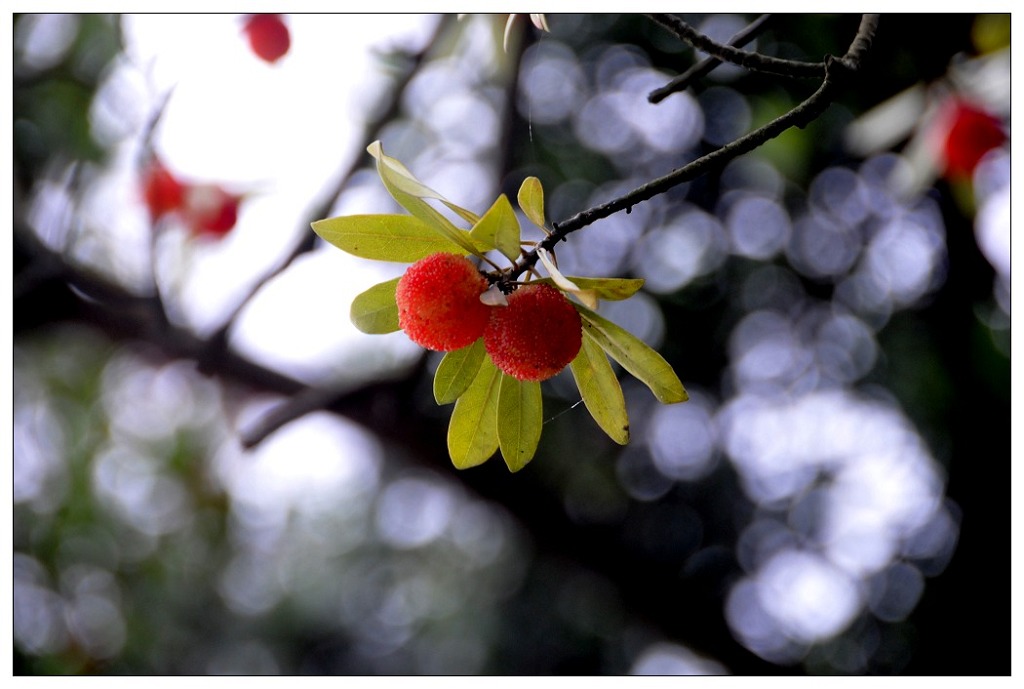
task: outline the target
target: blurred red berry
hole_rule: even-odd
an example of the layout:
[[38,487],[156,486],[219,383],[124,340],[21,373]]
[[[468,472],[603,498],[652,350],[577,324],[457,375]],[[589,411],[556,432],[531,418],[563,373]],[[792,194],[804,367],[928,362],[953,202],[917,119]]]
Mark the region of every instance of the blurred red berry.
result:
[[216,185],[196,185],[188,188],[185,193],[184,205],[182,213],[184,221],[194,235],[221,237],[233,229],[237,221],[239,207],[242,197],[228,192]]
[[167,170],[161,162],[154,158],[147,166],[142,175],[142,190],[144,201],[149,211],[151,223],[170,213],[177,211],[182,207],[185,193],[185,186]]
[[969,177],[984,155],[991,150],[1002,145],[1007,138],[999,119],[987,112],[971,104],[957,100],[948,105],[944,120],[948,126],[943,143],[943,154],[945,162],[945,176],[950,177]]
[[274,63],[286,54],[290,47],[290,33],[280,14],[257,14],[248,16],[243,31],[247,34],[250,45],[254,53],[259,57],[269,63]]

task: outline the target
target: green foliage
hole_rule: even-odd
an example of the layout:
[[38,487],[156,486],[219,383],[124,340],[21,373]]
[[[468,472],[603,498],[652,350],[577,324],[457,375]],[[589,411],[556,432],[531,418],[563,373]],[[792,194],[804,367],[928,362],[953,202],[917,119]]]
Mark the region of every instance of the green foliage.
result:
[[350,312],[350,317],[354,325],[363,332],[369,334],[386,334],[399,330],[398,315],[398,310],[395,298],[395,294],[399,278],[394,279],[378,284],[359,294],[353,301]]
[[312,229],[327,242],[353,255],[367,259],[408,263],[414,262],[428,255],[439,252],[466,253],[458,251],[451,241],[439,234],[428,224],[413,216],[393,214],[334,217],[313,222]]
[[451,417],[447,439],[450,457],[456,468],[463,469],[479,465],[491,457],[499,446],[497,427],[498,399],[502,374],[489,359],[485,357],[475,378],[464,394],[458,398]]
[[18,125],[14,145],[19,158],[23,158],[35,165],[42,165],[48,158],[64,154],[76,159],[98,161],[102,159],[104,151],[95,141],[90,123],[86,116],[90,110],[93,91],[88,87],[70,79],[60,80],[55,79],[30,86],[17,93],[14,103]]
[[[812,139],[802,131],[795,129],[790,129],[760,146],[755,154],[766,160],[789,179],[803,182],[807,180],[810,173],[810,158],[813,150]],[[786,93],[769,94],[761,99],[752,99],[755,122],[759,123],[771,121],[792,109],[795,104]],[[808,128],[814,128],[815,123],[811,123]]]
[[[659,401],[668,404],[687,400],[687,392],[669,364],[655,351],[633,335],[594,312],[600,300],[626,300],[644,285],[640,278],[566,277],[558,270],[553,252],[536,246],[532,258],[546,269],[548,276],[538,277],[523,248],[519,221],[509,199],[502,194],[481,217],[449,201],[420,182],[402,163],[385,155],[379,141],[367,148],[377,161],[377,170],[387,190],[411,215],[361,215],[323,219],[313,223],[314,232],[333,245],[360,258],[413,263],[435,252],[473,254],[496,268],[488,276],[492,286],[480,299],[493,308],[504,308],[504,295],[518,283],[515,277],[528,270],[528,280],[550,284],[581,303],[573,303],[581,317],[583,330],[582,346],[569,366],[583,401],[600,428],[615,442],[624,446],[629,440],[629,421],[622,390],[608,355],[650,388]],[[496,368],[481,339],[468,346],[445,354],[434,375],[433,392],[437,404],[454,404],[446,442],[453,465],[461,470],[482,464],[499,450],[511,472],[519,471],[531,461],[538,447],[543,425],[543,400],[539,381],[520,381]],[[362,331],[373,335],[398,331],[398,309],[394,299],[398,278],[374,286],[354,298],[350,319]],[[539,180],[532,177],[524,180],[517,197],[524,214],[542,229],[544,221],[544,192]],[[428,199],[441,202],[471,227],[461,229],[428,203]],[[499,269],[483,255],[495,249],[512,262],[509,268]]]
[[570,365],[572,373],[586,407],[598,424],[612,440],[621,445],[627,444],[629,440],[629,423],[622,389],[606,356],[589,331],[585,331],[580,352]]
[[445,354],[435,373],[433,387],[434,396],[437,403],[441,405],[453,403],[464,393],[475,378],[485,357],[485,352],[482,339],[479,339],[471,345]]
[[992,52],[1010,46],[1011,26],[1009,14],[987,14],[978,15],[973,24],[971,34],[973,42],[980,53]]
[[544,228],[544,197],[543,188],[539,179],[535,177],[528,177],[523,182],[518,193],[518,202],[525,215],[538,227]]
[[377,159],[377,171],[388,191],[401,206],[467,253],[482,256],[465,231],[456,227],[444,216],[427,203],[425,199],[431,198],[439,200],[465,220],[476,225],[478,218],[469,211],[449,202],[438,194],[421,183],[397,160],[385,155],[380,142],[374,142],[366,150]]
[[[573,283],[581,290],[593,292],[597,298],[609,301],[619,301],[627,299],[635,294],[644,285],[644,280],[637,278],[597,278],[569,276],[567,279]],[[555,285],[555,281],[551,278],[540,278],[536,282]]]
[[498,397],[497,434],[501,453],[510,471],[515,472],[523,468],[532,458],[539,443],[543,423],[541,387],[538,381],[521,381],[502,373]]
[[668,404],[686,401],[688,396],[681,382],[663,357],[640,340],[617,325],[582,306],[575,305],[582,317],[584,330],[605,352],[651,389],[659,401]]
[[521,229],[512,207],[506,196],[502,193],[471,231],[471,236],[486,246],[495,248],[511,261],[514,262],[520,257]]
[[[100,14],[69,15],[74,34],[72,43],[59,62],[47,65],[45,72],[20,64],[20,50],[15,51],[15,84],[12,100],[14,133],[12,150],[16,177],[26,174],[33,176],[40,175],[54,161],[79,160],[97,163],[103,161],[108,152],[93,131],[93,103],[97,90],[112,62],[122,49],[119,20],[116,16]],[[34,15],[16,14],[13,19],[16,44],[26,24],[35,21]]]

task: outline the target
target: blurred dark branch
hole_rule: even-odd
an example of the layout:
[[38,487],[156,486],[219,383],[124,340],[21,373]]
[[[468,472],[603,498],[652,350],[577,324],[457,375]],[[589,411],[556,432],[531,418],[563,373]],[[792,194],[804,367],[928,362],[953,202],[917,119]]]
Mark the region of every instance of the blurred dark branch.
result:
[[788,112],[754,131],[695,160],[688,164],[606,203],[580,212],[566,220],[552,223],[552,232],[521,260],[507,277],[514,279],[534,266],[539,258],[538,249],[542,248],[551,251],[571,233],[622,210],[628,211],[634,206],[683,183],[720,169],[735,158],[752,151],[794,126],[803,128],[822,114],[831,103],[837,91],[858,69],[867,52],[877,27],[878,15],[864,15],[855,38],[846,54],[841,58],[827,56],[824,64],[825,78],[821,85],[811,96]]
[[[351,405],[360,403],[364,396],[376,391],[387,391],[393,386],[397,388],[400,384],[387,382],[370,384],[362,387],[332,388],[311,387],[301,388],[289,397],[287,401],[275,407],[250,426],[239,430],[239,439],[243,449],[252,449],[273,433],[289,423],[313,412],[335,407],[349,410],[347,415],[351,415]],[[419,373],[407,377],[413,379],[419,378]]]
[[[723,61],[715,57],[709,56],[697,63],[681,74],[670,81],[664,86],[654,90],[648,96],[648,101],[653,104],[659,103],[665,98],[673,93],[685,90],[691,82],[706,76]],[[743,46],[755,38],[763,31],[771,17],[771,14],[764,14],[742,30],[730,38],[727,45],[736,48]]]
[[[289,267],[298,257],[313,250],[316,245],[316,236],[309,227],[311,223],[327,216],[353,177],[365,164],[365,146],[358,149],[352,159],[341,173],[334,187],[322,195],[300,224],[299,239],[294,247],[280,262],[257,281],[228,316],[223,325],[209,338],[209,348],[201,359],[200,365],[203,370],[216,366],[216,361],[227,348],[228,336],[240,313],[263,287]],[[377,138],[383,127],[398,116],[402,95],[423,64],[433,48],[453,21],[453,17],[442,14],[432,35],[418,52],[404,56],[405,69],[393,83],[386,107],[382,108],[376,117],[365,124],[363,138],[366,144]]]
[[[135,340],[152,345],[167,357],[199,361],[209,347],[209,341],[189,329],[174,325],[166,317],[159,300],[151,295],[141,295],[67,259],[64,255],[44,245],[31,230],[19,223],[14,236],[15,252],[32,257],[29,270],[36,271],[35,266],[45,266],[46,283],[33,279],[31,289],[20,290],[14,302],[16,321],[30,321],[34,314],[28,313],[37,301],[36,294],[48,301],[47,322],[66,320],[89,323],[99,328],[115,341]],[[400,401],[413,399],[412,388],[420,377],[417,369],[400,380],[369,383],[344,390],[322,390],[260,365],[228,349],[222,352],[216,362],[216,369],[205,372],[218,379],[238,383],[251,390],[276,393],[303,402],[309,411],[327,409],[343,415],[385,437],[395,438],[401,431],[395,415],[410,416],[414,412],[400,409]],[[276,418],[272,421],[279,427],[291,419]],[[59,309],[54,309],[54,301],[60,301]],[[242,432],[243,445],[248,434]]]
[[[31,303],[35,292],[45,291],[52,285],[60,285],[73,297],[78,308],[74,313],[61,312],[59,317],[86,321],[98,325],[114,339],[135,338],[155,344],[170,356],[196,359],[206,345],[195,333],[174,325],[168,321],[159,299],[151,294],[138,294],[70,260],[63,254],[44,245],[31,230],[18,223],[14,235],[15,250],[32,257],[31,271],[45,270],[46,282],[34,279],[24,283],[15,296],[14,310],[17,317]],[[275,373],[247,363],[232,355],[226,355],[220,363],[224,369],[252,378],[255,384],[289,394],[301,388],[301,384]],[[14,280],[17,284],[24,273],[19,273]]]
[[697,31],[676,16],[667,14],[650,14],[650,18],[673,33],[682,40],[699,50],[703,51],[723,61],[738,65],[748,70],[795,78],[813,78],[822,76],[824,66],[822,62],[811,63],[781,59],[741,50],[730,45],[724,45]]
[[317,388],[308,388],[297,393],[289,399],[287,403],[276,406],[248,428],[240,430],[240,442],[244,448],[249,449],[254,447],[271,434],[291,421],[311,412],[325,408],[341,396],[337,389]]

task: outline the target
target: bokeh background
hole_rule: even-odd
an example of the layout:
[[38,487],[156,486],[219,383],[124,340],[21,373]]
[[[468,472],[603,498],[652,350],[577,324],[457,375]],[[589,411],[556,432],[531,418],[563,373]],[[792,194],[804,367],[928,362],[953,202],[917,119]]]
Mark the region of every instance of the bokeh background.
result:
[[[434,405],[429,382],[439,359],[395,335],[364,336],[347,321],[354,295],[404,268],[358,260],[314,239],[308,222],[327,215],[396,212],[364,150],[375,138],[432,188],[478,213],[533,174],[545,184],[548,218],[559,221],[661,175],[785,112],[819,85],[724,66],[655,106],[646,95],[702,58],[644,16],[548,14],[548,34],[519,16],[503,51],[506,16],[288,15],[284,51],[269,57],[240,15],[15,15],[14,19],[13,605],[14,672],[21,674],[500,674],[1008,674],[1010,669],[1010,506],[1009,15],[884,15],[863,73],[820,118],[709,175],[578,231],[557,252],[564,274],[644,277],[646,288],[629,302],[603,304],[603,313],[663,353],[688,388],[690,402],[666,407],[624,376],[633,442],[613,445],[589,418],[567,373],[545,385],[545,431],[535,460],[513,476],[498,458],[464,473],[451,467],[444,441],[449,409]],[[811,62],[845,52],[860,20],[854,15],[775,16],[748,49]],[[202,199],[239,199],[236,217],[204,233],[183,214],[157,213],[143,191],[157,164]],[[755,15],[683,15],[702,32],[726,41]],[[281,409],[296,417],[263,438]]]

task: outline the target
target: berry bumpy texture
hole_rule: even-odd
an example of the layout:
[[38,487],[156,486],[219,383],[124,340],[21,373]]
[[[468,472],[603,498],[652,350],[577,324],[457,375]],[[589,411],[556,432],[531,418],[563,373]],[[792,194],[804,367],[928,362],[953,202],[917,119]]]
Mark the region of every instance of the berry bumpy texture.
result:
[[574,359],[580,350],[582,339],[582,325],[580,316],[565,296],[559,290],[545,284],[523,286],[508,297],[508,307],[494,307],[484,335],[485,349],[496,366],[505,374],[524,381],[541,381],[553,377]]
[[428,349],[439,351],[451,351],[468,346],[481,337],[488,322],[490,307],[480,302],[480,296],[488,287],[487,281],[467,258],[453,254],[437,253],[426,257],[410,266],[398,283],[396,294],[399,316],[399,325],[411,340]]

